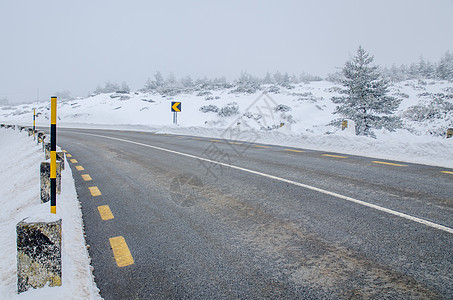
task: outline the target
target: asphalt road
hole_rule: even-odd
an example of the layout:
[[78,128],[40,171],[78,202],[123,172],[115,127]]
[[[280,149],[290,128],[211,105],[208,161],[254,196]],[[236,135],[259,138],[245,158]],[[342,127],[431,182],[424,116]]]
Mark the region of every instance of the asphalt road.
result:
[[397,299],[453,299],[453,170],[448,169],[347,155],[227,140],[135,132],[71,129],[58,129],[58,144],[75,160],[71,164],[82,209],[87,240],[96,282],[104,299],[261,299],[265,298],[310,299],[392,298]]

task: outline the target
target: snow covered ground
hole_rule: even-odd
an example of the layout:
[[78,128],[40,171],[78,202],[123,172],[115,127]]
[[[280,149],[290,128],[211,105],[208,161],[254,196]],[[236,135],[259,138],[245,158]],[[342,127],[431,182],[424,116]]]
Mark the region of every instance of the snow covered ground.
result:
[[71,170],[67,162],[62,174],[62,194],[57,196],[57,217],[62,218],[62,287],[45,287],[41,289],[32,289],[18,295],[17,290],[16,261],[16,224],[25,218],[43,221],[56,217],[50,214],[50,203],[40,204],[40,190],[39,167],[44,158],[42,147],[37,145],[27,133],[9,129],[0,129],[0,164],[2,172],[0,172],[0,221],[0,260],[0,299],[101,299],[92,278],[89,259],[85,244],[81,214]]
[[[90,97],[58,102],[58,126],[69,127],[127,129],[233,139],[358,155],[453,168],[453,139],[445,139],[446,129],[453,126],[453,83],[446,81],[424,81],[410,80],[391,85],[391,94],[403,100],[397,113],[403,119],[404,127],[393,132],[382,130],[376,130],[377,139],[352,135],[328,124],[341,116],[332,114],[336,106],[330,98],[337,95],[340,85],[325,81],[298,84],[287,87],[267,85],[261,87],[268,92],[264,96],[261,90],[251,94],[233,92],[236,87],[230,88],[205,90],[202,88],[173,96],[166,94],[138,92],[127,94],[102,94]],[[49,126],[49,103],[36,103],[0,108],[0,123],[30,125],[32,121],[32,109],[36,107],[38,115],[37,124],[43,126]],[[182,102],[182,112],[178,113],[178,125],[172,125],[171,101]],[[224,115],[233,112],[236,108],[238,113],[228,116]],[[202,106],[206,112],[201,111]]]

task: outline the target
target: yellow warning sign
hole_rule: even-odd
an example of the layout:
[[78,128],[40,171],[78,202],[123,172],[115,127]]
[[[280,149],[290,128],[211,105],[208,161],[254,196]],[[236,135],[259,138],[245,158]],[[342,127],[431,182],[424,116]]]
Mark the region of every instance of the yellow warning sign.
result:
[[181,102],[172,102],[171,109],[172,112],[181,112]]

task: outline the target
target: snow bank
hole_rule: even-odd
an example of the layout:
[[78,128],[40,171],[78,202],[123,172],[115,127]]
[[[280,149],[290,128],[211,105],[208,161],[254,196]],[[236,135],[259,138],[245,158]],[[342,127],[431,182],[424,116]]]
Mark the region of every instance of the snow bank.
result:
[[[58,107],[58,127],[154,131],[166,133],[188,134],[209,137],[226,137],[221,134],[230,127],[241,131],[241,139],[246,141],[259,136],[257,142],[380,158],[452,168],[453,139],[446,140],[445,135],[446,128],[453,127],[453,111],[448,109],[453,103],[453,84],[446,81],[431,81],[424,83],[413,80],[409,80],[391,85],[391,95],[403,100],[396,114],[402,117],[404,128],[392,133],[382,130],[375,130],[377,139],[349,135],[339,129],[327,124],[341,116],[333,114],[336,105],[330,99],[338,94],[339,84],[323,81],[295,85],[291,88],[280,87],[273,93],[270,86],[261,86],[270,92],[264,97],[261,90],[251,94],[236,93],[231,89],[223,89],[198,92],[193,91],[172,96],[155,93],[138,92],[129,94],[126,98],[111,98],[112,94],[102,94],[86,98],[67,101],[60,101]],[[17,124],[31,124],[33,107],[38,111],[37,125],[49,127],[49,103],[35,103],[10,107],[3,107],[0,111],[0,123]],[[217,107],[219,111],[228,106],[238,107],[238,114],[225,117],[214,111],[199,109],[206,106]],[[172,115],[170,108],[172,101],[182,101],[182,112],[178,113],[178,126],[172,125]]]
[[[239,140],[246,141],[253,141],[259,143],[331,152],[370,157],[375,158],[430,165],[448,168],[453,168],[453,139],[442,139],[431,137],[419,137],[409,134],[402,130],[391,134],[381,132],[376,139],[360,136],[353,136],[341,133],[328,135],[301,134],[274,132],[249,131],[241,132]],[[218,138],[228,138],[229,134],[225,134],[225,130],[218,129],[194,127],[190,128],[170,127],[158,129],[157,133],[162,133],[184,135],[191,135]]]
[[[57,216],[50,214],[50,203],[40,204],[40,189],[39,168],[40,162],[44,160],[44,154],[41,147],[37,145],[27,133],[12,130],[0,129],[0,165],[3,171],[0,175],[0,226],[0,268],[0,299],[101,299],[92,277],[89,258],[84,239],[81,213],[70,166],[66,165],[62,175],[62,194],[57,196]],[[62,287],[46,287],[17,294],[16,257],[16,223],[28,217],[37,220],[50,220],[58,217],[62,219]]]

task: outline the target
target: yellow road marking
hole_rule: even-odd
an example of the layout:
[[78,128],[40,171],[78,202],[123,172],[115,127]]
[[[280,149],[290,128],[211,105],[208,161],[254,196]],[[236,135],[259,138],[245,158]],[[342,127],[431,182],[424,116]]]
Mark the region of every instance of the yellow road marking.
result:
[[284,149],[284,151],[287,151],[301,153],[305,151],[300,150],[288,149]]
[[71,159],[70,162],[73,163],[77,163],[79,162],[75,159]]
[[403,167],[408,165],[400,164],[393,163],[378,161],[371,161],[374,163],[388,165]]
[[453,174],[453,172],[449,171],[441,171],[442,173],[449,174]]
[[80,176],[82,177],[84,181],[91,181],[92,179],[89,174],[84,174]]
[[81,166],[75,166],[75,167],[78,171],[82,171],[85,169]]
[[349,157],[344,156],[334,155],[326,154],[322,154],[322,156],[332,157],[337,158],[344,158],[342,159],[347,158]]
[[93,197],[98,196],[102,195],[101,194],[101,193],[97,186],[92,186],[94,187],[89,187],[90,192]]
[[66,157],[71,158],[72,156],[72,155],[68,153],[67,155],[66,153]]
[[212,142],[217,142],[221,143],[223,141],[217,140],[209,140]]
[[134,264],[134,261],[125,240],[123,236],[119,236],[117,237],[113,237],[109,239],[114,256],[118,267],[123,267],[128,266]]
[[114,217],[108,205],[102,205],[97,207],[100,214],[102,220],[109,220],[114,218]]
[[62,152],[66,153],[67,151],[66,150],[62,150]]
[[203,138],[192,138],[190,139],[200,140]]
[[255,147],[262,148],[271,148],[269,146],[255,145]]

